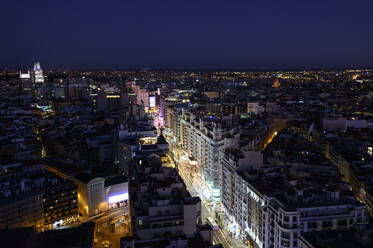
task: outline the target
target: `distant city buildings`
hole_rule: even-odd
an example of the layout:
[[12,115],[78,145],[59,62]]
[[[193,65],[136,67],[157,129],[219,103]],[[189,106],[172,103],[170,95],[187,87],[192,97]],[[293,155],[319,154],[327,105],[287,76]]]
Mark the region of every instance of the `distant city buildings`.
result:
[[5,71],[0,74],[0,235],[14,242],[16,235],[25,235],[30,243],[52,247],[54,240],[64,239],[78,247],[214,247],[245,247],[268,248],[331,247],[335,244],[356,244],[360,247],[370,247],[373,176],[373,70],[244,72],[240,71],[102,71],[42,70],[39,62],[34,64],[34,68],[26,71]]
[[20,91],[22,92],[26,92],[32,94],[36,94],[35,90],[37,90],[37,84],[41,84],[44,83],[45,78],[44,80],[43,70],[42,70],[39,62],[35,62],[32,70],[29,70],[25,72],[20,71],[19,75],[20,81]]
[[44,83],[44,79],[43,70],[42,70],[39,62],[35,62],[34,65],[34,67],[32,71],[30,71],[30,75],[31,75],[32,82],[37,83]]

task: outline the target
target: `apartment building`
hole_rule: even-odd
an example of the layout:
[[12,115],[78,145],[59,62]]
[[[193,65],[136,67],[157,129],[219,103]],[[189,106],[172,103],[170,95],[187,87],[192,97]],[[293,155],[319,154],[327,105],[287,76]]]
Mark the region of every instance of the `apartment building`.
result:
[[192,113],[184,112],[180,123],[181,127],[182,146],[187,153],[198,161],[199,170],[201,173],[202,182],[205,182],[206,187],[212,187],[209,190],[217,192],[214,196],[220,198],[221,180],[221,164],[224,148],[237,146],[239,141],[239,129],[220,120],[215,117],[210,117],[198,116]]
[[191,197],[182,180],[175,169],[164,167],[158,156],[154,154],[149,156],[137,157],[133,163],[130,170],[130,177],[133,178],[130,189],[131,195],[131,205],[132,221],[134,237],[138,240],[155,240],[161,237],[168,237],[184,235],[191,236],[197,231],[197,225],[200,221],[201,215],[201,203],[199,197]]
[[[227,215],[225,221],[236,237],[245,240],[254,247],[288,248],[299,247],[299,236],[303,233],[312,231],[341,230],[350,228],[357,224],[366,224],[369,220],[367,211],[365,206],[356,200],[348,185],[340,180],[338,170],[334,167],[302,137],[290,133],[282,135],[269,146],[267,153],[267,164],[254,163],[255,159],[247,159],[243,151],[226,151],[223,164],[222,185],[222,202]],[[291,150],[291,156],[285,155]]]

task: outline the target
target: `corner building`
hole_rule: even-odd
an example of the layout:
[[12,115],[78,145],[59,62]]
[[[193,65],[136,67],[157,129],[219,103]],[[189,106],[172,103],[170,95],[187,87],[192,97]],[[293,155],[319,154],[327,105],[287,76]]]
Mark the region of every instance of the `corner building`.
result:
[[324,185],[316,182],[323,179],[308,180],[298,184],[294,181],[288,181],[281,177],[281,168],[262,168],[260,173],[254,170],[246,170],[234,172],[230,181],[223,179],[223,189],[227,188],[229,190],[223,190],[223,205],[230,217],[232,230],[236,231],[236,235],[241,237],[254,247],[267,248],[292,248],[299,247],[299,237],[301,233],[313,231],[338,230],[348,229],[357,224],[368,224],[368,216],[366,207],[347,195],[344,195],[344,188],[338,188],[338,184]]

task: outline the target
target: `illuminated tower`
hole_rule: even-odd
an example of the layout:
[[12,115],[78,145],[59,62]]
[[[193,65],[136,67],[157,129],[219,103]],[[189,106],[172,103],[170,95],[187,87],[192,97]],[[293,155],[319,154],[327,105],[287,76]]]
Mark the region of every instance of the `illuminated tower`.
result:
[[20,81],[19,82],[19,88],[21,93],[28,92],[29,94],[32,90],[32,83],[30,71],[25,72],[20,71],[19,74]]
[[19,80],[20,87],[20,92],[24,93],[26,92],[30,94],[34,94],[38,96],[42,96],[45,92],[41,92],[39,89],[41,85],[40,84],[44,83],[44,79],[43,72],[38,61],[34,63],[34,68],[27,71],[28,72],[22,71],[21,70],[19,75],[20,81]]
[[274,82],[272,87],[277,88],[278,88],[280,84],[279,83],[279,79],[277,78],[275,78]]
[[33,82],[36,83],[43,83],[44,81],[43,71],[40,66],[40,63],[39,62],[35,62],[34,65],[34,67],[32,71],[31,70],[32,77],[31,77]]

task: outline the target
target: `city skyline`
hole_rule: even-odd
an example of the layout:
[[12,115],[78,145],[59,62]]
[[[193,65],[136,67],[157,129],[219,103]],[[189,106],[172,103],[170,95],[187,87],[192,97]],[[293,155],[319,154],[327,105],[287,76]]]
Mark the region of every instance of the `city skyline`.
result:
[[[34,62],[32,69],[0,71],[0,168],[2,191],[0,195],[0,235],[7,247],[56,247],[62,238],[68,247],[114,248],[158,247],[229,248],[289,248],[342,247],[338,244],[352,244],[356,247],[367,248],[373,246],[371,218],[373,214],[373,107],[373,70],[295,71],[268,72],[226,71],[160,71],[156,70],[112,71],[47,70],[41,62]],[[23,233],[28,233],[30,239],[16,239]]]
[[83,248],[373,248],[373,80],[373,1],[338,1],[334,0],[296,1],[210,1],[120,1],[116,0],[102,1],[12,1],[6,0],[0,20],[2,33],[0,44],[0,229],[1,247],[18,248],[72,247]]
[[5,14],[0,18],[5,35],[0,42],[2,49],[1,68],[21,68],[38,60],[47,68],[96,69],[234,69],[268,70],[273,69],[360,68],[372,67],[373,50],[370,45],[373,41],[372,29],[373,19],[369,12],[373,4],[367,0],[359,3],[342,3],[335,1],[314,1],[310,3],[278,3],[274,1],[249,3],[241,1],[230,4],[214,1],[180,3],[168,2],[156,3],[148,1],[133,3],[115,1],[104,5],[97,1],[91,1],[89,5],[82,2],[42,2],[35,3],[19,3],[10,2],[5,5]]

